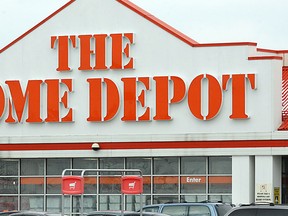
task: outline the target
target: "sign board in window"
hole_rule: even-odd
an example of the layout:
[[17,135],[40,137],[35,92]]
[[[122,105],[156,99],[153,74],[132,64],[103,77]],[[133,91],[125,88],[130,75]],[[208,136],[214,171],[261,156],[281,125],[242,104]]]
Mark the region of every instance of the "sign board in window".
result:
[[78,194],[83,194],[84,192],[84,178],[80,176],[65,176],[63,177],[62,178],[62,193],[65,194],[71,194],[69,195]]

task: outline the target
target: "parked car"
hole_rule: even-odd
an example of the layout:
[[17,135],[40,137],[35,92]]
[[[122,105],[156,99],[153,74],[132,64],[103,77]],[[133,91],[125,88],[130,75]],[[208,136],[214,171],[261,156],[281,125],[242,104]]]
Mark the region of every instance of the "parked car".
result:
[[144,206],[142,209],[143,212],[155,212],[167,214],[173,216],[224,216],[231,208],[232,210],[232,205],[223,203],[213,202],[199,202],[197,203],[175,203],[157,204]]
[[[121,210],[114,211],[110,211],[108,210],[106,211],[94,211],[87,214],[85,215],[90,216],[122,216],[120,215],[129,216],[141,216],[141,214],[140,212],[130,211],[123,211],[123,214]],[[156,212],[142,212],[142,216],[170,216],[168,215]]]
[[251,204],[247,205],[243,205],[232,209],[224,215],[227,216],[284,216],[288,215],[288,206],[283,205],[265,204]]
[[9,214],[9,216],[61,216],[61,213],[52,213],[37,211],[20,211],[16,213]]

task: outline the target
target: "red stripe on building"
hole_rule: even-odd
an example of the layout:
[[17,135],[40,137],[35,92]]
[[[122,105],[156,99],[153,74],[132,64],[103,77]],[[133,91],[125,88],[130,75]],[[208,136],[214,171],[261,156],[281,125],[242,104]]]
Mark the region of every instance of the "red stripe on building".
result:
[[[100,147],[99,150],[106,150],[135,149],[166,149],[189,148],[247,148],[270,147],[288,147],[288,140],[237,140],[235,141],[193,141],[153,142],[112,142],[98,143]],[[0,151],[19,151],[56,150],[92,150],[92,143],[30,143],[24,144],[0,144]]]

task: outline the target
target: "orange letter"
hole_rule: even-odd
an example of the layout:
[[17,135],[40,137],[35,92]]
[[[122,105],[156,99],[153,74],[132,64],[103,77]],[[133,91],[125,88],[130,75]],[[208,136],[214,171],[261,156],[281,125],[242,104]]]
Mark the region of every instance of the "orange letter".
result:
[[103,70],[107,69],[106,62],[106,42],[107,34],[101,34],[97,35],[94,35],[95,41],[95,54],[96,52],[95,59],[95,67],[92,69],[97,70]]
[[105,34],[102,34],[98,35],[93,35],[93,38],[95,38],[95,53],[94,51],[90,49],[92,35],[79,35],[80,41],[80,65],[79,70],[92,70],[91,64],[90,62],[91,54],[95,54],[95,67],[92,69],[107,69],[106,62],[106,39],[107,35]]
[[137,87],[137,78],[122,78],[121,80],[123,81],[124,85],[124,114],[122,118],[120,119],[123,121],[137,121],[135,120],[144,121],[151,120],[150,117],[150,108],[145,106],[145,91],[150,89],[149,88],[149,77],[141,77],[143,78],[138,78],[138,81],[143,83],[146,89],[147,90],[141,90],[141,92],[139,96],[138,97],[138,101],[140,102],[141,106],[146,108],[144,114],[137,119],[137,106],[136,101],[137,101],[136,97]]
[[[72,80],[70,79],[64,79],[59,82],[59,80],[44,80],[47,85],[47,118],[44,120],[47,122],[60,122],[60,112],[59,103],[62,103],[65,108],[68,108],[68,96],[67,91],[65,91],[63,96],[62,96],[60,101],[59,97],[60,89],[60,84],[65,84],[68,89],[69,93],[73,91],[72,86]],[[73,113],[72,108],[69,108],[68,114],[62,118],[61,117],[61,122],[72,122],[73,120]]]
[[[169,80],[168,76],[164,76],[162,77],[156,77],[152,78],[156,81],[156,114],[153,119],[156,120],[171,120],[171,116],[169,114],[169,104],[176,103],[180,102],[185,96],[185,91],[186,89],[184,81],[180,78],[175,76],[171,76]],[[169,102],[169,93],[168,95],[169,89],[169,81],[173,81],[174,87],[173,85],[173,90],[174,94],[172,99]]]
[[75,49],[76,45],[76,40],[74,35],[73,35],[69,37],[67,36],[57,36],[59,37],[53,36],[51,38],[51,46],[52,50],[56,46],[55,44],[58,39],[58,68],[55,70],[60,71],[68,71],[72,69],[69,66],[69,61],[68,63],[69,56],[68,58],[69,48],[69,38],[72,43],[72,45]]
[[[218,113],[221,107],[222,103],[222,92],[221,87],[217,79],[211,75],[207,74],[206,75],[206,76],[202,74],[203,75],[199,75],[195,78],[194,78],[189,87],[188,92],[188,103],[191,113],[197,118],[201,120],[209,120],[215,117]],[[202,113],[202,106],[203,102],[202,97],[202,81],[203,79],[207,79],[208,83],[208,112],[207,116],[203,116]]]
[[122,63],[123,53],[124,53],[127,58],[130,58],[130,59],[128,63],[124,66],[124,69],[129,69],[133,68],[133,58],[131,58],[130,57],[130,49],[128,44],[132,44],[134,42],[133,39],[133,34],[131,33],[125,33],[124,36],[125,39],[126,37],[129,41],[129,43],[127,43],[123,52],[122,45],[123,39],[123,35],[121,34],[112,34],[110,35],[112,39],[112,64],[110,68],[113,69],[123,69],[123,61]]
[[4,91],[1,85],[0,88],[0,117],[1,119],[4,112],[6,103],[6,99]]
[[8,85],[10,92],[11,97],[9,103],[9,115],[7,119],[5,121],[9,123],[13,123],[17,121],[13,118],[13,107],[12,109],[13,105],[16,113],[18,122],[22,122],[22,116],[25,109],[25,104],[28,99],[28,117],[25,122],[42,122],[42,119],[40,117],[40,87],[43,81],[39,80],[29,80],[27,86],[26,91],[24,96],[19,81],[14,80],[16,81],[6,81],[5,83]]
[[110,120],[115,116],[118,111],[120,104],[120,98],[118,89],[115,83],[109,79],[105,78],[102,82],[101,78],[95,78],[91,79],[87,79],[90,88],[89,89],[89,103],[90,101],[89,108],[89,116],[86,121],[103,121],[102,106],[103,106],[102,99],[102,85],[106,83],[107,95],[107,112],[105,118],[104,116],[104,121],[106,121]]
[[222,86],[223,90],[227,90],[228,79],[229,81],[230,77],[232,81],[231,85],[232,91],[232,113],[230,116],[231,119],[247,119],[249,116],[246,114],[245,109],[246,104],[245,102],[246,84],[245,86],[246,81],[246,77],[250,83],[251,87],[251,89],[255,90],[256,88],[255,74],[233,74],[231,75],[223,75],[222,78]]
[[92,68],[90,64],[90,60],[91,54],[95,54],[94,52],[90,50],[90,41],[92,37],[92,35],[79,35],[80,43],[80,67],[77,69],[82,70],[91,70]]

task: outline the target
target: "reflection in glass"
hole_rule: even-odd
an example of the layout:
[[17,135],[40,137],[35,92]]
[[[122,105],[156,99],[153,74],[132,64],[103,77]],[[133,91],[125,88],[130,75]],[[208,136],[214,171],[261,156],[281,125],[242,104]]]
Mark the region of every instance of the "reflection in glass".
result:
[[70,167],[70,160],[65,158],[59,158],[55,159],[47,159],[47,175],[62,175],[63,170],[65,169],[69,169]]
[[232,174],[232,157],[209,157],[209,174]]
[[[61,212],[62,204],[62,197],[58,195],[59,196],[47,196],[46,207],[47,205],[47,212]],[[69,202],[65,196],[66,199],[64,199],[67,203],[67,201]],[[66,204],[63,205],[66,206]]]
[[104,176],[99,178],[99,190],[100,194],[121,194],[121,178],[120,176],[112,177]]
[[21,159],[21,175],[27,176],[30,175],[44,175],[44,159]]
[[184,176],[186,177],[181,177],[181,193],[205,193],[206,191],[206,180],[205,176]]
[[[96,196],[83,196],[83,208],[84,212],[89,212],[98,210],[97,209],[97,203]],[[81,202],[82,204],[81,196],[73,196],[73,213],[80,213],[81,211]]]
[[0,176],[18,176],[18,160],[10,159],[0,159]]
[[90,177],[86,176],[88,177],[84,177],[84,193],[87,194],[97,194],[97,177]]
[[[99,161],[100,169],[124,169],[124,158],[100,158]],[[101,175],[120,175],[123,173],[119,172],[100,172]]]
[[[126,161],[126,168],[129,169],[139,169],[141,170],[143,175],[151,175],[151,159],[149,158],[127,158]],[[137,175],[139,175],[139,173],[134,173]]]
[[181,202],[201,202],[207,200],[206,195],[182,195],[181,198]]
[[153,197],[153,204],[169,203],[175,203],[179,202],[178,200],[178,196],[176,195],[156,195],[154,196]]
[[165,194],[178,193],[178,177],[164,176],[156,176],[158,177],[153,177],[153,192],[157,194]]
[[232,193],[232,177],[230,176],[213,176],[208,178],[209,188],[209,193],[221,193],[223,194]]
[[[140,200],[141,200],[140,195],[125,195],[126,203],[125,201],[126,206],[125,209],[129,211],[137,211],[141,208],[140,203],[141,203]],[[142,205],[152,204],[151,203],[150,201],[149,203],[145,202],[150,195],[143,195],[142,193]]]
[[121,196],[119,195],[102,195],[98,198],[100,198],[99,204],[100,203],[99,207],[100,209],[98,210],[121,210]]
[[43,194],[44,192],[44,178],[42,177],[32,177],[26,178],[28,177],[22,177],[20,183],[21,181],[20,189],[21,187],[21,193],[24,194]]
[[169,157],[165,158],[154,158],[154,174],[178,174],[178,161],[176,157]]
[[18,197],[16,196],[0,196],[0,212],[7,211],[19,210],[18,209]]
[[209,195],[208,198],[208,200],[211,200],[220,201],[224,203],[232,203],[232,195]]
[[62,184],[62,179],[61,177],[57,177],[53,178],[54,177],[50,177],[46,179],[47,183],[46,184],[47,194],[62,194],[61,186]]
[[[98,161],[97,160],[99,159],[91,158],[74,158],[72,161],[72,165],[73,169],[97,169],[97,165]],[[84,175],[97,175],[97,172],[85,172]],[[81,175],[81,172],[78,172],[76,171],[72,173],[75,175]]]
[[0,194],[18,194],[18,178],[16,177],[0,177]]
[[43,211],[44,209],[44,197],[42,196],[21,196],[20,199],[20,209],[23,210]]
[[206,157],[181,157],[181,174],[206,174]]

